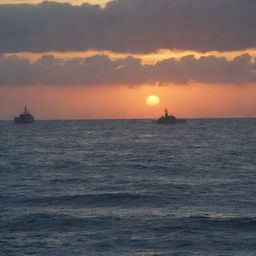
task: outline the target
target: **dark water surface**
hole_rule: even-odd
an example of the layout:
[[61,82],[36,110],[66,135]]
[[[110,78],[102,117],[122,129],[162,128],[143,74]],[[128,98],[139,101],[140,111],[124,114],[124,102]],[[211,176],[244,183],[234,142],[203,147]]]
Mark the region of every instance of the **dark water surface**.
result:
[[149,255],[202,256],[256,256],[256,119],[202,119],[200,120],[189,120],[183,125],[158,126],[147,120],[39,121],[32,125],[15,125],[9,121],[0,121],[0,256],[65,256],[82,255],[145,256]]

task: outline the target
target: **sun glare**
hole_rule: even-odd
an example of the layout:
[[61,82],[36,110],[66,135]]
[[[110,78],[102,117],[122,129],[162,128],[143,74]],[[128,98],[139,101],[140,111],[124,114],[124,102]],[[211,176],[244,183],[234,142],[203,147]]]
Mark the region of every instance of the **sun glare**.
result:
[[151,106],[155,106],[159,104],[160,102],[160,100],[158,96],[152,95],[150,96],[148,96],[146,100],[147,105]]

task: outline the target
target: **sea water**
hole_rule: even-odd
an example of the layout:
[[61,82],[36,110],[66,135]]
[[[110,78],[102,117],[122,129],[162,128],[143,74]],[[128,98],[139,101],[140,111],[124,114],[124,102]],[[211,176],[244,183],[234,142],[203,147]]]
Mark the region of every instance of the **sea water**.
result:
[[77,255],[144,256],[148,255],[203,256],[256,256],[256,119],[190,119],[185,124],[171,125],[157,125],[148,120],[89,120],[67,121],[39,121],[30,125],[15,125],[10,121],[0,121],[0,256],[70,256]]

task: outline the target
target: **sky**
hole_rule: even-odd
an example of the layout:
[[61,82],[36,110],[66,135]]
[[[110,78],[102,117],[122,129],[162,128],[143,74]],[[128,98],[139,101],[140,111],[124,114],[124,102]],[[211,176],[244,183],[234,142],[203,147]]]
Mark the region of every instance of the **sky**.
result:
[[[0,0],[0,120],[9,119],[21,112],[25,104],[38,119],[88,119],[129,118],[158,118],[166,108],[178,117],[195,118],[240,117],[256,117],[256,36],[255,32],[256,14],[256,0],[119,0],[113,1],[99,0],[83,1],[79,0],[42,2],[37,0]],[[160,104],[156,106],[148,106],[145,99],[150,95],[157,95],[160,99]]]

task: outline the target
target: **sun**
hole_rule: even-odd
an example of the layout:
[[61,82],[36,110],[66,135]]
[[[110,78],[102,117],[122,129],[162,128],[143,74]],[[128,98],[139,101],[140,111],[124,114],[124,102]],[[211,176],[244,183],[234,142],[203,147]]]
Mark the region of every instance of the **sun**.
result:
[[150,96],[148,96],[146,100],[147,105],[151,106],[155,106],[159,104],[160,102],[160,100],[158,96],[152,95]]

